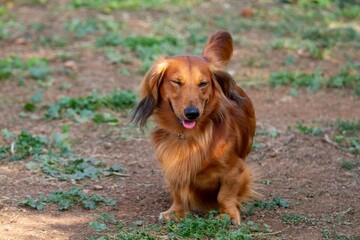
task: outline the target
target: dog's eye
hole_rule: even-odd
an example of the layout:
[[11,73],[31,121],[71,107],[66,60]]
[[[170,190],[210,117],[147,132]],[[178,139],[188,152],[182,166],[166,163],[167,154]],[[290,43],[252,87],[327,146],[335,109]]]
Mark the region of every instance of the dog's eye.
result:
[[172,83],[178,86],[182,86],[184,84],[182,82],[175,80],[171,80]]
[[204,87],[208,85],[208,82],[201,82],[199,85],[199,87]]

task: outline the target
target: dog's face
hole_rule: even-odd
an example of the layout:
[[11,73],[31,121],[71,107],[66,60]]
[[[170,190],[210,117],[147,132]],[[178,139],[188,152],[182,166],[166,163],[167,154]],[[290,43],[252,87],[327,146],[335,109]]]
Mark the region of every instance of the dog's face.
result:
[[141,88],[142,99],[134,110],[133,115],[133,121],[144,127],[146,121],[152,114],[155,109],[161,106],[162,110],[166,107],[177,117],[179,124],[187,130],[195,128],[198,122],[202,117],[206,111],[207,105],[212,103],[212,99],[220,99],[211,97],[217,93],[223,97],[230,97],[235,82],[229,74],[222,69],[230,59],[232,52],[232,39],[229,33],[220,31],[210,37],[205,47],[201,56],[182,56],[164,57],[157,61],[145,75]]
[[177,117],[181,125],[187,129],[193,129],[196,125],[196,120],[202,117],[204,109],[212,95],[214,90],[214,86],[212,73],[209,67],[209,63],[204,58],[192,56],[178,56],[166,59],[166,69],[160,85],[160,95],[162,99],[168,103],[171,109]]

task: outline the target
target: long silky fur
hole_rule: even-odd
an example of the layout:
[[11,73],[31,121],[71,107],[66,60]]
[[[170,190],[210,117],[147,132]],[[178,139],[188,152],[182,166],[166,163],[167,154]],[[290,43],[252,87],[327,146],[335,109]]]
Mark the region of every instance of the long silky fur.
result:
[[[222,172],[214,171],[205,171],[211,181],[222,177],[217,175],[228,176],[224,169],[235,172],[234,177],[239,185],[237,189],[239,195],[234,205],[241,209],[241,202],[256,196],[252,183],[253,177],[251,170],[245,163],[245,159],[251,148],[255,131],[255,113],[250,99],[242,89],[237,86],[231,75],[226,72],[221,68],[228,62],[232,53],[232,38],[227,32],[216,32],[209,40],[203,51],[204,59],[208,62],[210,71],[212,75],[211,83],[213,87],[213,92],[206,106],[202,115],[197,121],[197,127],[188,132],[185,139],[177,139],[175,135],[184,130],[169,103],[160,93],[161,83],[167,65],[162,60],[156,63],[145,76],[142,87],[142,99],[132,112],[132,121],[143,127],[150,116],[153,116],[153,120],[157,125],[152,134],[152,141],[156,150],[156,155],[161,164],[166,179],[174,197],[174,192],[178,193],[185,208],[208,209],[219,207],[218,195],[220,191],[220,186],[228,183],[222,183],[206,188],[209,184],[204,183],[204,188],[199,189],[197,177],[200,171],[209,168],[213,169],[216,164],[222,167]],[[233,142],[229,141],[223,136],[230,136]]]

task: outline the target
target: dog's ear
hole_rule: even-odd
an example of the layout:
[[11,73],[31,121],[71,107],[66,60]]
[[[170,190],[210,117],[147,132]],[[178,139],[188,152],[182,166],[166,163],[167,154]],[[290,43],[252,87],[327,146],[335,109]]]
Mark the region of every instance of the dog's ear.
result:
[[140,88],[141,98],[142,98],[135,108],[132,111],[132,116],[131,121],[135,123],[135,124],[139,124],[142,129],[145,126],[146,122],[153,112],[156,106],[158,105],[160,96],[159,88],[161,84],[164,74],[167,68],[167,63],[165,59],[161,59],[152,66],[146,74],[144,78]]
[[223,68],[226,66],[232,55],[233,49],[233,41],[231,35],[226,31],[222,31],[220,30],[210,36],[203,50],[202,54],[207,60],[213,64],[218,67]]
[[240,103],[242,99],[241,100],[241,96],[237,93],[235,89],[236,83],[235,81],[229,73],[220,69],[216,69],[212,70],[214,82],[219,85],[224,95],[229,99],[233,100],[238,103]]

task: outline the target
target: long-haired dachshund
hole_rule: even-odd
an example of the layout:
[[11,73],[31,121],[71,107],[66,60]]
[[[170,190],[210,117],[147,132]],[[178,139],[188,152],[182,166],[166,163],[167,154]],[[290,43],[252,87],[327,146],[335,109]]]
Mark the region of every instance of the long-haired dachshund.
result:
[[172,194],[173,202],[168,210],[160,214],[160,219],[172,220],[182,218],[191,210],[207,210],[219,208],[221,214],[228,214],[234,224],[240,224],[240,216],[241,202],[253,197],[255,193],[252,188],[252,175],[245,163],[245,158],[251,150],[256,125],[253,104],[243,89],[237,86],[231,75],[224,70],[232,54],[233,46],[231,35],[225,31],[218,31],[209,38],[200,56],[183,55],[161,58],[154,64],[144,77],[141,88],[141,100],[133,110],[132,121],[143,127],[152,115],[156,126],[152,134],[152,141],[155,147],[157,156]]

